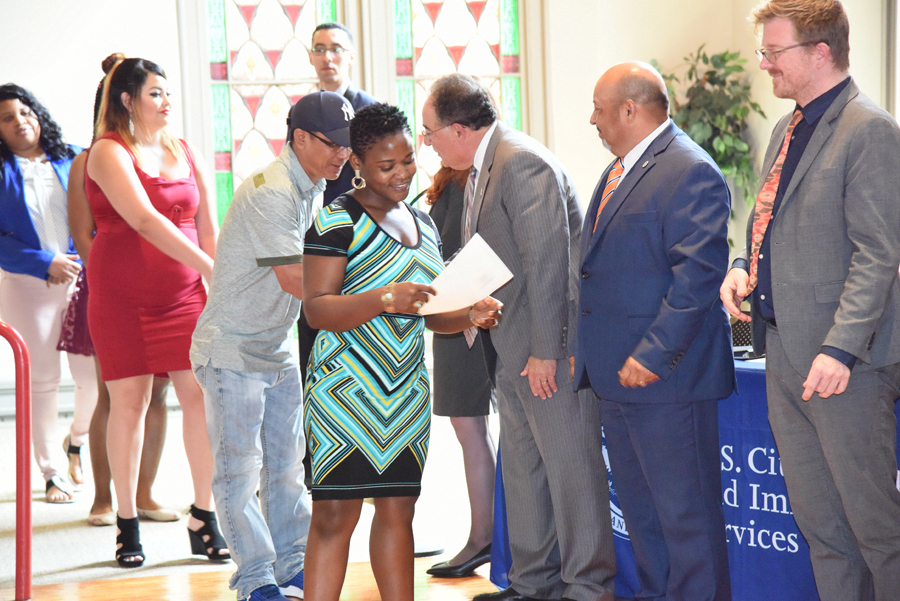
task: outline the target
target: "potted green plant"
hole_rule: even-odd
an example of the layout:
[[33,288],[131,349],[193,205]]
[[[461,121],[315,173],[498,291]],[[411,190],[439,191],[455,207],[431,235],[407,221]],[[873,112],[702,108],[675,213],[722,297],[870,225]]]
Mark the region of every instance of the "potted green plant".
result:
[[[743,137],[748,127],[748,117],[752,111],[765,118],[762,108],[750,99],[750,86],[745,75],[744,60],[737,51],[709,55],[704,51],[705,44],[683,59],[688,70],[681,80],[673,73],[663,73],[656,60],[650,61],[661,73],[668,89],[673,121],[714,159],[725,176],[732,182],[736,193],[742,191],[746,202],[751,205],[755,199],[757,176],[749,146]],[[679,84],[680,91],[676,91],[675,84]]]

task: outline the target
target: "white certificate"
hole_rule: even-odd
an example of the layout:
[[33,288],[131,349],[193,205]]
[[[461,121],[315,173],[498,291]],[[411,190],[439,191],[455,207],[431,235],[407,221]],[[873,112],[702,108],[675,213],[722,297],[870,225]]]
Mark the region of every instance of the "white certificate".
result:
[[456,255],[447,267],[431,284],[437,291],[437,295],[433,297],[418,312],[424,315],[452,311],[468,307],[490,295],[514,276],[502,261],[477,232],[470,240]]

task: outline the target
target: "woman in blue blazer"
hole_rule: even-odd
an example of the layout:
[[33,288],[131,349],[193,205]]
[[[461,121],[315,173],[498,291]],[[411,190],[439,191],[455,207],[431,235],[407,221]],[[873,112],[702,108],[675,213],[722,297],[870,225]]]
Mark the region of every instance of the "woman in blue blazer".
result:
[[[81,149],[64,143],[61,130],[30,92],[13,84],[0,85],[0,318],[18,331],[28,347],[32,370],[32,433],[35,458],[46,482],[47,501],[53,503],[71,502],[73,487],[54,467],[51,455],[57,419],[57,392],[60,380],[60,354],[57,347],[68,300],[81,267],[68,233],[66,191],[71,161]],[[89,424],[97,396],[96,383],[92,359],[88,356],[69,354],[69,367],[75,381],[75,419],[63,447],[70,455],[69,475],[81,480],[80,447],[86,440]]]

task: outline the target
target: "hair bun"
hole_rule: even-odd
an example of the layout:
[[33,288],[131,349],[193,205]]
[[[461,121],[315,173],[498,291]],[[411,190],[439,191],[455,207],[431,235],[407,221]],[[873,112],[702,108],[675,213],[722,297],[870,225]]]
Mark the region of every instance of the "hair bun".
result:
[[116,63],[125,59],[125,54],[117,52],[112,54],[105,58],[102,62],[102,68],[104,73],[108,73]]

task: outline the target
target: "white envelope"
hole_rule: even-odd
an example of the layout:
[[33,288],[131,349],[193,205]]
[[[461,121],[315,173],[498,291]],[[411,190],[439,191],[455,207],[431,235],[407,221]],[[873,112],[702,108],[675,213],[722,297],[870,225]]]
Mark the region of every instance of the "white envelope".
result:
[[512,279],[513,275],[504,263],[487,244],[480,235],[476,233],[431,284],[439,293],[422,307],[418,313],[425,315],[448,312],[468,307],[488,296],[507,282]]

